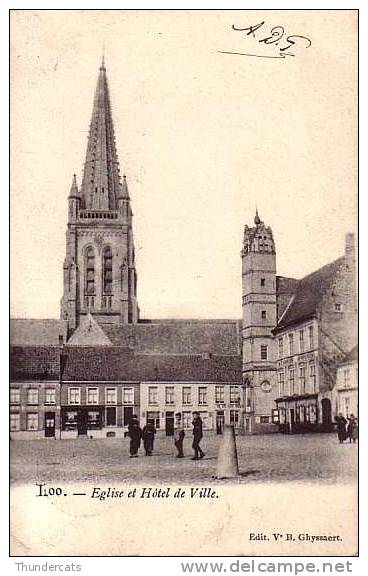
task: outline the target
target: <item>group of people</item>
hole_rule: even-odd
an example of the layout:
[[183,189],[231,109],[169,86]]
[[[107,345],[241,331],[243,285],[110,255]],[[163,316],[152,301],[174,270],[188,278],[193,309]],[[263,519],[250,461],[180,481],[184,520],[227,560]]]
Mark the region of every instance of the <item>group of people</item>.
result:
[[[138,452],[142,439],[146,456],[151,456],[154,448],[154,442],[156,431],[153,421],[148,420],[146,425],[141,429],[137,416],[133,414],[128,427],[128,434],[130,438],[130,458],[138,457]],[[199,412],[193,412],[193,441],[192,446],[194,453],[192,460],[197,460],[202,459],[205,455],[200,445],[203,435],[203,424]],[[181,413],[175,414],[174,435],[174,443],[177,450],[177,458],[184,458],[183,444],[185,436]]]
[[354,414],[350,414],[350,418],[349,416],[347,420],[340,412],[336,418],[338,439],[341,444],[346,440],[349,439],[349,442],[355,443],[358,437],[358,421]]

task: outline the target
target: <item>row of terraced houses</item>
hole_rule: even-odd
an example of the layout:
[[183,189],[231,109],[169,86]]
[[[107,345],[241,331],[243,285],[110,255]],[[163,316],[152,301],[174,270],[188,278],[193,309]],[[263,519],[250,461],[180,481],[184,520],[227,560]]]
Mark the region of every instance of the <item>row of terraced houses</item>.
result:
[[115,141],[106,68],[102,61],[98,76],[81,187],[74,175],[70,191],[60,320],[11,319],[10,383],[10,426],[12,438],[66,438],[79,436],[100,437],[124,436],[132,414],[136,414],[142,424],[150,420],[167,435],[173,434],[174,413],[181,412],[185,428],[191,428],[192,411],[200,411],[205,429],[222,432],[224,424],[233,424],[239,433],[294,432],[330,430],[337,413],[358,415],[356,273],[353,234],[346,234],[345,254],[302,279],[282,277],[276,274],[276,249],[272,231],[256,213],[253,227],[245,226],[241,254],[242,294],[242,318],[225,320],[141,319],[137,302],[137,274],[135,262],[131,203],[126,176],[121,176]]

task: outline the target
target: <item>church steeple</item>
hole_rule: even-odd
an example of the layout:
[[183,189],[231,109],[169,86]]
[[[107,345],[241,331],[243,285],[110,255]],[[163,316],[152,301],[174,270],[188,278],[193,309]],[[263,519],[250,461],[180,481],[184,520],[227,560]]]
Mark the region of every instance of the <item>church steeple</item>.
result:
[[89,132],[81,191],[81,207],[86,209],[103,210],[118,210],[117,199],[120,194],[121,183],[119,163],[116,148],[108,84],[104,58],[102,57],[94,100]]
[[75,174],[68,199],[69,209],[68,226],[66,236],[66,256],[63,269],[64,283],[64,292],[61,304],[61,317],[68,321],[69,332],[73,332],[88,314],[98,317],[100,323],[134,323],[138,321],[139,311],[137,300],[137,280],[130,200],[126,178],[121,181],[118,158],[116,149],[105,63],[102,57],[94,99],[92,115],[89,132],[82,184],[79,190]]

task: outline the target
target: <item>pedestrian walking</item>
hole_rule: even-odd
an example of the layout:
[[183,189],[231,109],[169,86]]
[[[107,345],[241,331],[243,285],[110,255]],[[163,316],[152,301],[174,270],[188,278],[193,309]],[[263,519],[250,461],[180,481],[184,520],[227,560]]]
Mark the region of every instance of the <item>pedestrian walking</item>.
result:
[[130,456],[131,458],[139,456],[137,453],[140,446],[141,439],[142,435],[142,431],[139,425],[138,419],[136,415],[133,415],[128,426],[128,434],[130,438]]
[[148,420],[147,424],[143,427],[142,434],[143,442],[146,456],[151,456],[153,451],[154,446],[154,442],[156,431],[154,424],[152,420]]
[[355,443],[357,438],[358,438],[358,421],[354,414],[350,414],[350,416],[348,419],[348,423],[347,432],[350,444],[353,440],[353,443]]
[[200,442],[203,436],[203,432],[202,427],[203,427],[202,420],[200,416],[199,412],[193,412],[193,442],[192,447],[194,451],[194,456],[192,460],[202,459],[205,455],[200,446]]
[[337,427],[337,431],[339,443],[343,443],[344,441],[347,437],[346,427],[347,421],[342,414],[340,412],[336,418]]
[[177,458],[182,458],[184,457],[183,448],[183,442],[185,435],[184,429],[182,423],[182,418],[181,413],[176,413],[175,417],[174,434],[174,443],[177,449]]

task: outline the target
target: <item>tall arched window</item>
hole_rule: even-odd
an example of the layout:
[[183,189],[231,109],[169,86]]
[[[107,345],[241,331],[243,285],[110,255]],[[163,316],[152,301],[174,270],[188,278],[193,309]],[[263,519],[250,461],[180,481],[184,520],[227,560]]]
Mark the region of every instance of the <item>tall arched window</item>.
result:
[[91,246],[87,248],[85,256],[85,276],[86,282],[85,286],[87,295],[95,295],[95,257],[93,248]]
[[112,252],[111,247],[105,247],[103,254],[103,294],[112,294]]

